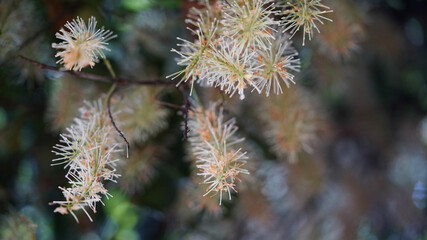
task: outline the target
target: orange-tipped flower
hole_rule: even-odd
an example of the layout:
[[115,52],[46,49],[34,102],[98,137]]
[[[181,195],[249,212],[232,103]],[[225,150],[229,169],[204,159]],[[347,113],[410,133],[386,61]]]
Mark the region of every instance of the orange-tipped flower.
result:
[[246,153],[235,145],[242,142],[245,138],[237,138],[235,134],[238,128],[235,124],[235,118],[224,122],[223,109],[218,107],[216,103],[211,103],[209,108],[206,110],[200,107],[191,113],[191,117],[189,121],[190,133],[189,139],[192,151],[197,160],[196,167],[201,171],[197,174],[204,177],[203,183],[209,185],[204,196],[211,193],[220,194],[219,204],[221,205],[223,192],[227,192],[230,200],[231,198],[231,191],[237,192],[235,188],[240,174],[249,174],[248,170],[243,168],[247,158]]
[[84,207],[88,207],[96,214],[96,203],[102,203],[102,196],[111,197],[104,185],[104,181],[109,181],[116,182],[116,178],[120,177],[116,172],[116,162],[119,161],[116,157],[116,153],[121,152],[121,144],[117,143],[116,139],[117,135],[105,111],[100,99],[96,102],[92,103],[88,103],[80,109],[80,116],[74,119],[74,123],[68,129],[66,134],[61,134],[60,144],[55,145],[52,152],[58,157],[53,160],[54,165],[64,164],[68,170],[66,177],[70,185],[69,187],[58,187],[62,190],[65,200],[51,202],[60,205],[53,211],[63,214],[71,213],[78,223],[78,220],[73,211],[81,209],[85,212],[91,221],[93,221]]
[[65,26],[69,31],[67,31],[62,28],[54,35],[59,39],[64,41],[60,43],[53,43],[52,47],[60,51],[54,56],[61,58],[56,62],[63,64],[67,70],[77,70],[79,71],[83,68],[88,66],[93,67],[98,61],[98,57],[105,58],[103,50],[110,51],[110,49],[106,46],[108,41],[116,37],[110,30],[96,29],[97,20],[93,17],[89,18],[87,26],[82,18],[76,17],[78,18],[71,22],[67,22]]

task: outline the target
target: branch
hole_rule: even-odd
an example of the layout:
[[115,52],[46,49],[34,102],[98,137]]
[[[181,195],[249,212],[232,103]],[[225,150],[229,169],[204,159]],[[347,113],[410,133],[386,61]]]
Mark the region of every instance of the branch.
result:
[[123,139],[125,142],[127,146],[127,158],[129,157],[129,153],[130,145],[128,141],[121,130],[118,128],[113,118],[111,111],[111,98],[114,93],[116,89],[115,89],[111,92],[112,93],[108,95],[107,100],[107,105],[108,113],[110,120],[112,124],[115,129]]
[[44,64],[25,57],[20,55],[19,57],[24,61],[28,62],[41,69],[45,69],[59,72],[63,72],[80,78],[83,78],[95,81],[112,83],[116,83],[119,85],[150,85],[154,86],[161,85],[169,85],[176,84],[173,82],[168,82],[160,80],[147,80],[141,81],[125,79],[117,77],[115,78],[107,77],[88,73],[73,71]]

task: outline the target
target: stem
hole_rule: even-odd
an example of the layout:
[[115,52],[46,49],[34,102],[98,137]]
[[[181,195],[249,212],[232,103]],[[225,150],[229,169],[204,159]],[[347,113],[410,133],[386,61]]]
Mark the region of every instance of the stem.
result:
[[110,99],[113,93],[116,89],[117,87],[117,83],[114,83],[110,88],[107,94],[106,98],[104,102],[104,110],[107,107],[109,99]]
[[[110,88],[107,94],[106,98],[104,102],[104,110],[107,107],[109,99],[110,99],[114,91],[116,90],[117,86],[117,82],[114,82],[114,83]],[[111,65],[110,61],[109,60],[105,58],[104,60],[104,64],[105,64],[109,72],[113,79],[116,79],[116,74],[114,70]]]
[[113,69],[109,60],[105,58],[104,60],[104,64],[105,64],[110,74],[113,78],[116,78],[116,75],[114,70]]
[[[117,87],[117,82],[114,82],[114,83],[110,88],[107,94],[104,104],[104,109],[107,108],[108,114],[111,122],[113,126],[120,136],[122,137],[126,144],[127,148],[126,147],[127,152],[126,156],[127,158],[129,157],[129,153],[130,145],[126,138],[122,132],[117,126],[113,118],[111,111],[111,98],[114,92],[116,91]],[[104,62],[113,79],[117,80],[116,74],[114,70],[111,65],[110,61],[108,59],[104,59]]]
[[101,82],[117,83],[117,85],[146,85],[150,86],[171,85],[175,85],[174,81],[163,81],[159,79],[155,80],[144,80],[140,81],[120,78],[118,77],[114,78],[103,76],[87,73],[68,70],[61,68],[44,64],[22,56],[18,56],[22,60],[28,62],[41,69],[45,69],[59,72],[63,72],[77,77],[91,80]]
[[107,104],[108,114],[110,118],[112,124],[115,129],[121,137],[122,137],[126,144],[127,148],[127,152],[126,157],[129,158],[129,155],[130,145],[126,138],[119,128],[117,126],[113,118],[111,111],[111,104],[110,99],[111,101],[111,94],[109,98],[107,98]]

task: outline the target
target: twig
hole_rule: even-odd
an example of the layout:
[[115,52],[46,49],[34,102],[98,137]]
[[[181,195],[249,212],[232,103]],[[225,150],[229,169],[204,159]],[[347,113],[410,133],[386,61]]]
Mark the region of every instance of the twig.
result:
[[111,98],[116,90],[115,88],[111,93],[111,94],[108,95],[107,100],[107,105],[108,113],[110,120],[112,124],[115,129],[123,139],[125,142],[127,146],[127,159],[129,156],[130,145],[128,141],[121,130],[118,128],[113,118],[111,111]]
[[141,81],[125,79],[117,77],[113,78],[109,77],[86,73],[82,72],[78,72],[64,69],[53,66],[47,65],[33,60],[20,55],[19,57],[24,61],[28,62],[41,69],[45,69],[59,72],[63,72],[78,77],[101,82],[116,83],[119,85],[150,85],[154,86],[161,85],[174,85],[175,83],[171,81],[153,80],[145,80]]
[[[117,88],[117,82],[114,82],[114,83],[110,88],[109,92],[107,94],[107,98],[106,100],[108,112],[110,119],[110,120],[113,125],[113,126],[118,133],[124,140],[126,142],[127,148],[126,156],[127,158],[129,157],[129,153],[130,145],[126,138],[122,132],[117,126],[115,122],[111,113],[111,99]],[[116,74],[114,70],[111,65],[110,61],[108,59],[104,59],[104,63],[113,78],[113,79],[117,80]]]

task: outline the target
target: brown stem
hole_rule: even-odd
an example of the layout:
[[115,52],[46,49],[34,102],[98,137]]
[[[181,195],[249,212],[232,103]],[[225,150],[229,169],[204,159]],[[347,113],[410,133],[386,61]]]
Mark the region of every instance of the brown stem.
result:
[[108,113],[110,120],[112,124],[115,129],[123,139],[125,142],[127,146],[127,158],[129,157],[128,155],[128,153],[129,155],[130,145],[128,141],[121,130],[118,128],[113,118],[111,111],[111,98],[116,90],[115,88],[108,96],[107,101],[107,105]]
[[175,83],[171,81],[166,82],[161,80],[141,80],[143,81],[125,79],[117,77],[115,78],[108,77],[87,73],[67,70],[53,66],[47,65],[33,60],[20,55],[19,57],[24,61],[28,62],[41,69],[45,69],[55,71],[67,73],[74,76],[91,80],[95,81],[112,83],[116,83],[119,85],[149,85],[153,86],[164,85],[174,85]]

